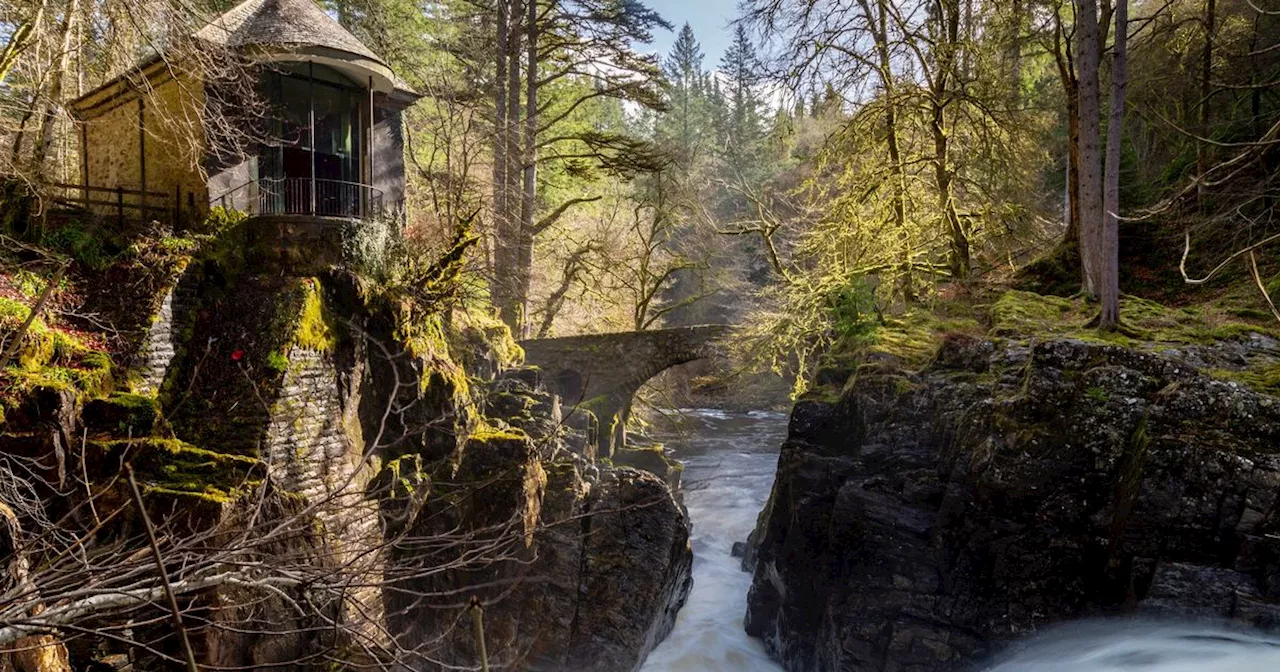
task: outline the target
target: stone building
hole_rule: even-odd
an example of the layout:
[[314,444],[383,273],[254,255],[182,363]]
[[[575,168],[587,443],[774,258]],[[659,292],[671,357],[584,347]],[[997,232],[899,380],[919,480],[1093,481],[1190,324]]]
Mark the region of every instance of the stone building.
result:
[[247,0],[201,27],[183,46],[188,56],[172,53],[158,54],[72,102],[69,109],[80,124],[81,182],[70,189],[71,199],[100,214],[181,222],[199,220],[213,205],[233,208],[293,230],[336,220],[366,219],[403,212],[404,186],[402,111],[420,97],[380,58],[311,0]]

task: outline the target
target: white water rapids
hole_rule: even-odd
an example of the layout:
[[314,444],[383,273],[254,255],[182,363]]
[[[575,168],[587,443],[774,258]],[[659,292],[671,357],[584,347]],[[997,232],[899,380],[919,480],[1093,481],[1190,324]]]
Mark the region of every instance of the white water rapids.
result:
[[[751,577],[730,554],[733,542],[745,540],[772,487],[778,449],[785,438],[786,416],[779,413],[732,413],[710,409],[682,410],[682,429],[659,435],[673,455],[685,463],[685,501],[693,526],[693,589],[670,635],[650,655],[640,672],[781,672],[782,668],[768,657],[761,643],[745,634],[742,624]],[[1216,626],[1129,620],[1095,620],[1063,625],[1015,645],[983,668],[985,672],[1280,672],[1280,638]]]
[[781,672],[781,668],[767,656],[761,642],[746,635],[742,624],[751,576],[740,568],[740,559],[730,556],[733,542],[746,540],[771,489],[779,449],[786,435],[786,415],[779,413],[730,413],[709,409],[683,410],[683,431],[661,436],[674,456],[684,462],[685,503],[692,521],[693,571],[694,584],[687,602],[679,613],[673,632],[650,654],[641,672]]

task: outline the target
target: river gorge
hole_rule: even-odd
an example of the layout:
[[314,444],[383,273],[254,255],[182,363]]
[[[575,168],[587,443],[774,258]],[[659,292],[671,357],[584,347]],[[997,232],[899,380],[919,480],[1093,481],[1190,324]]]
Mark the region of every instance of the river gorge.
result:
[[[684,500],[692,526],[694,585],[670,635],[649,655],[640,672],[781,672],[782,668],[766,651],[762,641],[749,637],[742,626],[752,579],[730,549],[749,535],[773,485],[779,447],[787,439],[787,417],[781,412],[684,409],[666,412],[654,437],[664,441],[670,454],[684,463]],[[1241,627],[1229,628],[1219,622],[1201,623],[1180,618],[1086,619],[1044,629],[1043,633],[1015,641],[965,668],[993,672],[1254,672],[1280,669],[1280,639]],[[882,667],[834,667],[793,668],[821,670],[906,669],[887,659]]]

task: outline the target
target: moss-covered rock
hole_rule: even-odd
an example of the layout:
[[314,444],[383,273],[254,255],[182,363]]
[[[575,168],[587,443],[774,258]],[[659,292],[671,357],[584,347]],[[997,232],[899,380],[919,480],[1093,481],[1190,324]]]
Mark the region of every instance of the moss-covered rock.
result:
[[107,397],[94,399],[86,403],[82,415],[83,424],[90,434],[96,436],[110,435],[121,436],[148,437],[158,432],[163,433],[167,432],[158,402],[153,397],[127,393],[114,393]]
[[249,489],[260,483],[265,474],[265,465],[257,459],[206,450],[175,439],[149,438],[90,440],[85,460],[104,478],[117,473],[126,464],[132,464],[139,483],[147,493],[188,497],[219,503],[231,502]]

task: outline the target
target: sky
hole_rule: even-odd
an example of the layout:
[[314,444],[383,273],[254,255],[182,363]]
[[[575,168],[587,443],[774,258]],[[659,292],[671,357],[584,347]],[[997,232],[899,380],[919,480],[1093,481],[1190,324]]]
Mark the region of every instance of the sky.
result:
[[672,31],[659,30],[655,31],[653,44],[641,48],[646,51],[656,51],[664,57],[669,54],[677,33],[686,21],[690,24],[704,54],[703,70],[713,70],[719,66],[720,59],[728,45],[731,37],[729,23],[737,16],[738,0],[647,0],[647,4],[675,27]]

